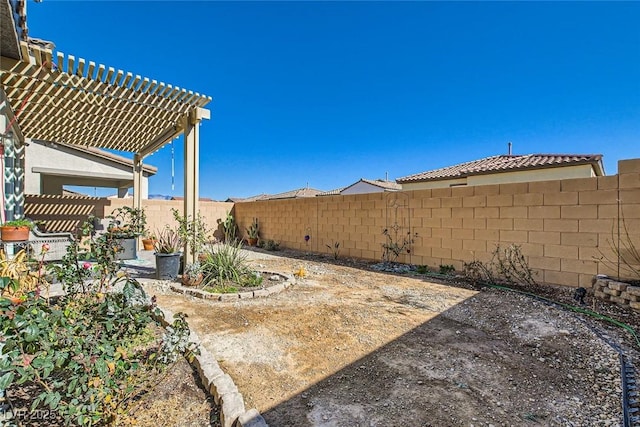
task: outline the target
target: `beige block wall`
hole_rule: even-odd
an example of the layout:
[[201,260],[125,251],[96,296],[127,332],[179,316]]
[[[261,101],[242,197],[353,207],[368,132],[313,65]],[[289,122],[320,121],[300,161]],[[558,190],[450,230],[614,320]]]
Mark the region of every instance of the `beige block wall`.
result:
[[[381,260],[386,239],[382,232],[397,223],[399,241],[408,233],[415,238],[410,253],[404,253],[398,261],[437,267],[441,264],[453,264],[459,271],[465,262],[475,260],[488,261],[497,245],[518,244],[537,275],[537,281],[570,286],[590,286],[594,274],[605,274],[617,277],[631,277],[612,248],[619,247],[623,257],[630,257],[628,237],[635,248],[640,248],[640,159],[619,161],[619,175],[611,176],[407,191],[240,203],[200,202],[200,210],[209,226],[215,229],[228,211],[233,211],[242,237],[246,237],[246,229],[254,218],[259,218],[260,238],[278,240],[283,247],[330,254],[330,246],[339,241],[342,256]],[[46,219],[51,230],[72,230],[90,214],[103,217],[119,206],[132,203],[132,199],[107,199],[58,196],[27,196],[25,207],[26,215],[34,219]],[[144,200],[143,205],[147,213],[150,229],[174,223],[171,207],[182,211],[183,201]],[[304,238],[305,234],[310,236],[308,243]]]
[[[43,221],[47,230],[77,232],[82,223],[91,215],[103,218],[111,213],[114,209],[124,206],[133,206],[133,199],[113,199],[86,197],[33,195],[27,195],[25,205],[25,216],[35,220]],[[183,210],[183,201],[155,200],[143,200],[143,207],[147,216],[147,226],[152,231],[163,227],[167,224],[174,226],[177,224],[173,216],[172,209]],[[233,211],[233,203],[203,201],[199,202],[200,212],[209,228],[213,229],[215,237],[222,238],[222,233],[217,220],[224,220],[227,213]]]
[[[518,244],[537,275],[537,281],[570,286],[590,286],[595,273],[626,277],[632,274],[617,262],[614,246],[621,247],[623,256],[630,256],[630,249],[625,247],[628,234],[635,247],[640,249],[640,159],[619,161],[619,175],[614,176],[581,178],[421,190],[301,199],[248,202],[235,204],[235,215],[243,235],[254,217],[259,218],[261,238],[278,240],[284,247],[330,254],[328,246],[340,241],[341,255],[376,260],[382,259],[385,228],[389,229],[397,220],[403,232],[418,233],[409,253],[402,255],[398,261],[428,265],[436,269],[440,264],[451,264],[461,270],[464,262],[489,260],[497,245]],[[312,236],[308,242],[303,239],[306,234]]]

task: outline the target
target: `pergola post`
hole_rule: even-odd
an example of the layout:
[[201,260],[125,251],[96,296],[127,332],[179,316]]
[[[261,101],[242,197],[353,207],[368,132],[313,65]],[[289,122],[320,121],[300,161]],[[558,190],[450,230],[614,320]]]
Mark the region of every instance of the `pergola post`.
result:
[[143,169],[143,158],[139,153],[135,153],[133,159],[133,207],[137,209],[142,208],[142,191]]
[[[199,123],[202,119],[198,117],[197,110],[193,110],[185,116],[184,137],[184,214],[186,218],[196,219],[199,209],[198,203],[199,187]],[[190,245],[185,244],[184,252],[185,264],[194,262],[196,255],[192,253]]]
[[[135,153],[133,159],[133,209],[142,209],[142,190],[143,168],[143,157],[139,153]],[[140,238],[138,238],[136,243],[139,247],[140,244]]]

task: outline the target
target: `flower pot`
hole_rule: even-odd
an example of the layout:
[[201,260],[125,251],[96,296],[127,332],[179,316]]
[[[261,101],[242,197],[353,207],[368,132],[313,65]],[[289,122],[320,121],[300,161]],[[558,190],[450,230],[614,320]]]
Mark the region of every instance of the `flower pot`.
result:
[[154,244],[156,240],[151,238],[143,238],[142,241],[143,246],[144,250],[145,250],[149,251],[154,249]]
[[248,238],[247,241],[250,247],[251,246],[255,246],[257,245],[258,239],[256,238]]
[[175,280],[177,277],[180,269],[181,253],[176,253],[167,254],[161,253],[155,253],[156,267],[156,278],[160,280]]
[[123,239],[118,239],[117,242],[120,247],[119,251],[116,253],[115,260],[125,260],[136,259],[137,255],[136,250],[136,238],[125,238]]
[[181,281],[184,286],[193,287],[199,286],[202,282],[204,278],[204,277],[203,273],[199,273],[195,276],[183,274],[181,280]]
[[25,241],[29,239],[29,234],[30,228],[27,226],[0,226],[0,239],[5,242],[20,241]]

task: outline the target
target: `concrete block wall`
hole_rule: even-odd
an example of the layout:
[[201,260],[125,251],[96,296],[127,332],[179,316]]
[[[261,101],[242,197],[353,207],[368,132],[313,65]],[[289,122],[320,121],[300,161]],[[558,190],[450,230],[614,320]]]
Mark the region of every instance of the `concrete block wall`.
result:
[[[179,213],[183,211],[184,202],[179,200],[143,200],[143,207],[147,216],[147,227],[152,231],[163,228],[166,225],[177,226],[171,209],[177,209]],[[220,239],[222,234],[217,221],[226,217],[227,212],[232,212],[234,203],[224,202],[202,201],[199,204],[200,213],[209,228],[213,230],[216,237]],[[112,201],[107,214],[116,208],[125,205],[132,206],[132,199],[108,199]]]
[[632,286],[627,283],[621,282],[604,277],[598,277],[594,280],[593,289],[593,293],[595,297],[606,301],[610,301],[624,307],[630,307],[637,311],[640,311],[640,286]]
[[[600,177],[410,191],[395,193],[380,193],[237,203],[234,209],[242,236],[254,217],[259,218],[261,238],[277,240],[285,247],[324,253],[331,252],[326,246],[340,241],[341,255],[374,260],[381,260],[386,237],[381,232],[398,223],[403,237],[405,232],[417,233],[409,253],[401,256],[398,261],[437,267],[441,264],[450,264],[459,270],[465,262],[475,260],[488,261],[496,246],[519,245],[540,282],[590,288],[594,274],[603,274],[614,277],[625,277],[631,275],[618,260],[613,247],[618,244],[624,256],[630,253],[624,246],[627,234],[636,247],[640,249],[640,159],[619,161],[619,175]],[[307,243],[304,239],[305,235],[311,236]],[[612,261],[603,263],[602,257]]]
[[[32,219],[44,222],[46,228],[51,231],[67,231],[76,233],[78,229],[90,215],[102,218],[110,214],[114,209],[124,206],[132,206],[133,199],[113,199],[89,197],[65,196],[27,195],[25,205],[25,215]],[[177,225],[172,213],[173,207],[182,213],[183,207],[183,201],[157,200],[143,200],[143,207],[147,216],[147,226],[152,231],[163,227],[168,224],[173,226]],[[233,211],[233,203],[202,201],[200,205],[200,212],[209,228],[213,229],[216,237],[221,238],[222,234],[218,224],[218,219],[225,219],[227,212]]]

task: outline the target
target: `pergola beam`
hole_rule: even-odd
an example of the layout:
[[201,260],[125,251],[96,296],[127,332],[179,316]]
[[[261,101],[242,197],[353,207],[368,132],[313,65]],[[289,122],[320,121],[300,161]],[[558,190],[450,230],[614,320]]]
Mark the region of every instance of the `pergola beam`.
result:
[[[199,126],[201,121],[210,117],[210,112],[203,107],[211,101],[210,97],[168,84],[100,64],[58,52],[54,56],[52,51],[21,41],[22,61],[0,56],[0,95],[6,95],[6,109],[11,120],[15,117],[15,127],[20,140],[28,138],[80,146],[112,149],[134,153],[134,208],[142,207],[142,160],[184,132],[185,162],[184,215],[196,218],[198,211]],[[193,261],[189,248],[185,248],[187,260]]]
[[146,155],[156,150],[182,132],[178,127],[175,134],[166,136],[166,130],[182,121],[184,115],[209,103],[211,98],[179,87],[157,82],[148,78],[100,64],[96,69],[95,63],[57,52],[55,64],[52,51],[22,42],[21,49],[29,53],[20,60],[2,57],[0,61],[0,83],[6,94],[9,104],[19,117],[18,124],[26,138],[63,142],[68,144],[113,149]]

